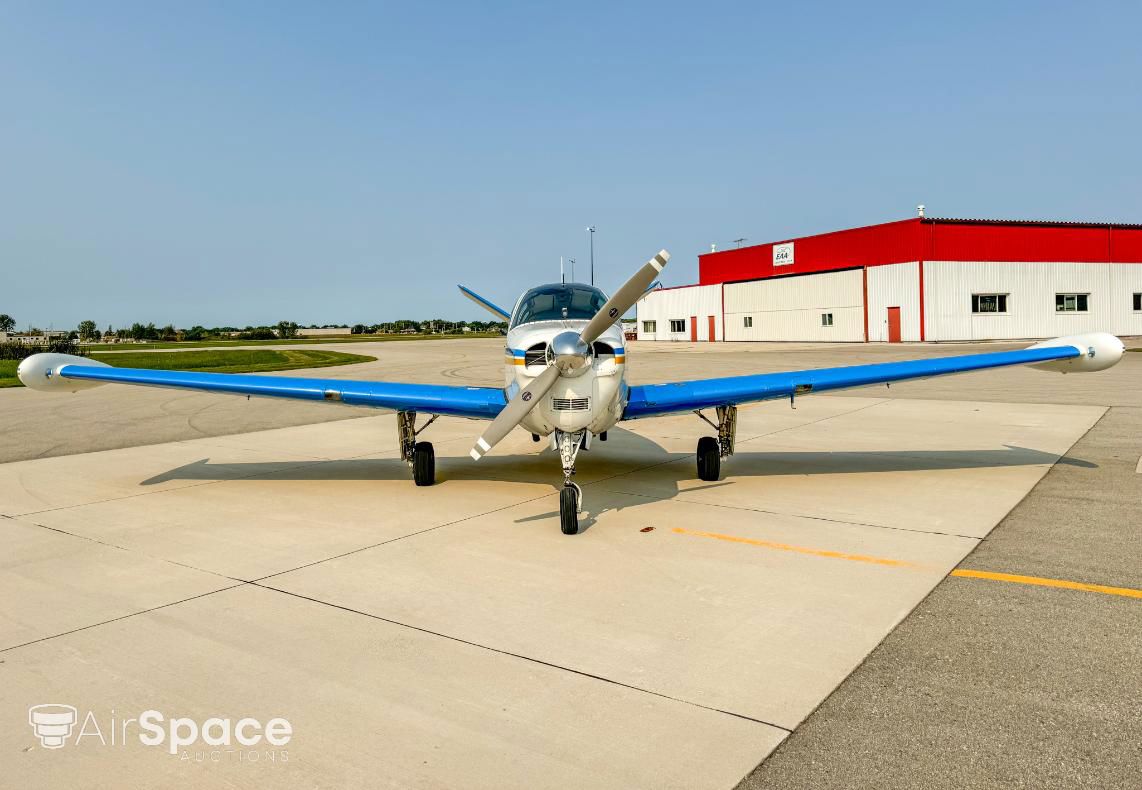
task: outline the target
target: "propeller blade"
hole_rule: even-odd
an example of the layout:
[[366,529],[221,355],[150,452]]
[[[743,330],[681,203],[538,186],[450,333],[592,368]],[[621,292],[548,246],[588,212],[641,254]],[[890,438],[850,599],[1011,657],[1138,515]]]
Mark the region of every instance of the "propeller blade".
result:
[[671,257],[666,250],[662,250],[644,265],[608,299],[602,308],[591,320],[581,334],[582,341],[588,345],[592,343],[604,332],[615,323],[641,298]]
[[560,370],[556,365],[550,365],[536,378],[516,395],[497,416],[479,439],[470,454],[474,460],[478,460],[507,435],[538,403],[560,377]]

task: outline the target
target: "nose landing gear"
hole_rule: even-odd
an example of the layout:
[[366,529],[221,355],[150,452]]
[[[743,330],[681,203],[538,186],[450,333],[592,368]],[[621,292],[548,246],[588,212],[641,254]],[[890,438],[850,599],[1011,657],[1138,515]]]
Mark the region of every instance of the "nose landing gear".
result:
[[573,535],[578,533],[578,515],[581,509],[582,499],[582,489],[570,480],[575,473],[575,463],[579,449],[585,445],[587,431],[566,432],[557,430],[555,434],[555,440],[560,456],[564,477],[564,483],[560,493],[560,521],[562,534]]

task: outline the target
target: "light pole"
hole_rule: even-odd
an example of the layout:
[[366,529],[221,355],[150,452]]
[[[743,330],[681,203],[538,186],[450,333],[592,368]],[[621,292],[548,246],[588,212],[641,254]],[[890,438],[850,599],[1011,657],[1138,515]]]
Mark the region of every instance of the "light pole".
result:
[[575,277],[575,258],[569,258],[568,261],[570,266],[572,283],[576,282]]
[[590,245],[590,284],[594,286],[594,256],[593,239],[596,228],[593,224],[586,229],[589,233]]

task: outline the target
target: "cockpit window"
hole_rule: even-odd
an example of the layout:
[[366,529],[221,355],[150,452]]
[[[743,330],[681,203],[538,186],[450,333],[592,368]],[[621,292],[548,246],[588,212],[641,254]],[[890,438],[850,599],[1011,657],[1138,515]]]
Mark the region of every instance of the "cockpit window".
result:
[[553,284],[537,287],[527,292],[520,301],[511,323],[512,328],[522,324],[540,321],[571,319],[591,319],[602,307],[606,301],[606,296],[598,289],[591,286],[579,284]]

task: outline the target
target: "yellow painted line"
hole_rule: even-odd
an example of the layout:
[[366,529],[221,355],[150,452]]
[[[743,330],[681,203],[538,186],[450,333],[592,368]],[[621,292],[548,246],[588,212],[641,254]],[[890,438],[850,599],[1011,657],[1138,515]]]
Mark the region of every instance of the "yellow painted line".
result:
[[956,577],[973,578],[1075,590],[1100,593],[1104,594],[1136,598],[1142,598],[1142,590],[1107,586],[1055,579],[994,572],[964,569],[955,569],[949,574]]
[[738,543],[815,556],[853,561],[886,566],[918,569],[926,567],[911,562],[900,560],[803,547],[769,541],[753,539],[716,533],[688,530],[684,528],[673,528],[674,533],[715,539],[729,542]]
[[[901,560],[804,547],[776,542],[710,532],[673,528],[673,533],[708,538],[729,542],[833,559],[840,559],[877,565],[915,570],[937,570],[935,567]],[[956,577],[980,579],[1090,592],[1142,599],[1142,590],[1093,584],[1040,577],[967,569],[953,569],[949,575]]]

